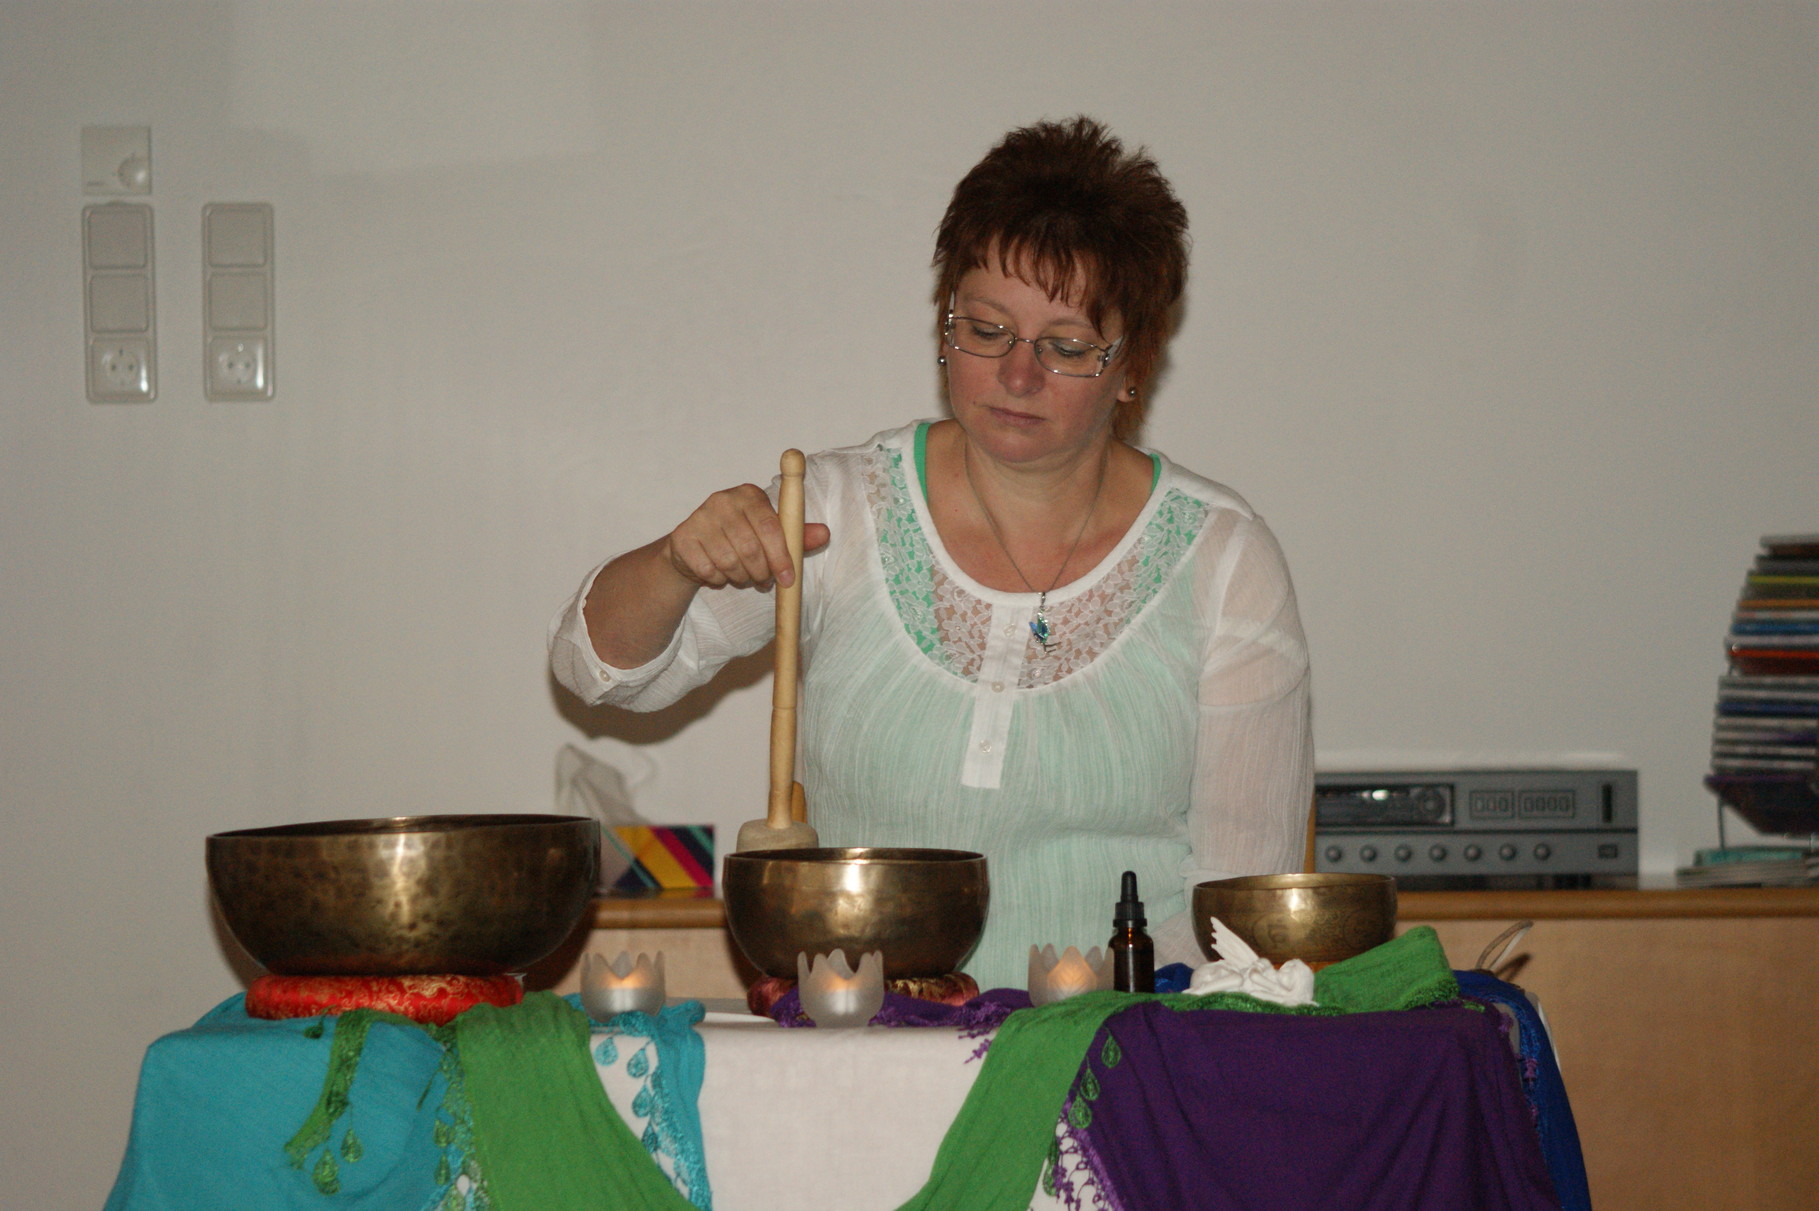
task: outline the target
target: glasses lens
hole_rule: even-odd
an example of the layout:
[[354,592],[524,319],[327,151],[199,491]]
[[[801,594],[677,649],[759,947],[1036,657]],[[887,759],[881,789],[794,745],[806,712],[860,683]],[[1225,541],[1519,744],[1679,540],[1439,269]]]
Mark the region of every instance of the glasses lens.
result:
[[964,316],[950,316],[947,327],[949,343],[956,349],[979,356],[1000,357],[1008,353],[1013,341],[1013,334],[1004,327]]
[[1034,342],[1038,360],[1046,370],[1060,375],[1080,377],[1097,377],[1102,370],[1104,350],[1089,342],[1064,338],[1042,338]]

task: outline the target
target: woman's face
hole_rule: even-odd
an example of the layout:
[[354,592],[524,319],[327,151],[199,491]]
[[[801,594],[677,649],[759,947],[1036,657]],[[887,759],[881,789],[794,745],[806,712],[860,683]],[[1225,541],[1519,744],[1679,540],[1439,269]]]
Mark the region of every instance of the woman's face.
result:
[[[1025,464],[1064,461],[1079,454],[1097,451],[1109,437],[1109,423],[1127,379],[1118,358],[1097,378],[1073,377],[1050,372],[1038,363],[1033,346],[1020,340],[1004,358],[985,358],[944,346],[949,401],[955,418],[975,445],[999,461]],[[1092,326],[1075,289],[1062,299],[1050,299],[1043,289],[998,268],[995,261],[966,273],[958,282],[953,313],[1004,326],[1021,338],[1066,337],[1108,347],[1123,334],[1121,319],[1115,312],[1104,317],[1104,330]]]

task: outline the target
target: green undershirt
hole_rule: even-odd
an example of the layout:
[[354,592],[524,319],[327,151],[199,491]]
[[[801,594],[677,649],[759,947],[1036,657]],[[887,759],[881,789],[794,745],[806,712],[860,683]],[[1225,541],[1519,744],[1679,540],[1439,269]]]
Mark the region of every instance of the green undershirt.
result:
[[[918,479],[924,500],[928,500],[928,482],[926,460],[927,435],[930,425],[928,421],[918,425],[914,441],[914,458]],[[1160,455],[1151,452],[1148,456],[1152,463],[1152,493],[1159,482],[1162,469]]]

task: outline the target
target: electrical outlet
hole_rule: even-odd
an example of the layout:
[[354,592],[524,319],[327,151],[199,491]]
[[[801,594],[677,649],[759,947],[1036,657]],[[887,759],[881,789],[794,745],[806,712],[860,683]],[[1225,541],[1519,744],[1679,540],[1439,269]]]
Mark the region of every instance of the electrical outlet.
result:
[[155,398],[156,388],[151,341],[137,338],[96,339],[91,343],[89,362],[89,395],[92,400],[113,402],[151,401]]
[[271,398],[271,387],[267,373],[266,341],[257,337],[219,337],[209,341],[206,369],[209,398],[219,400],[261,400]]

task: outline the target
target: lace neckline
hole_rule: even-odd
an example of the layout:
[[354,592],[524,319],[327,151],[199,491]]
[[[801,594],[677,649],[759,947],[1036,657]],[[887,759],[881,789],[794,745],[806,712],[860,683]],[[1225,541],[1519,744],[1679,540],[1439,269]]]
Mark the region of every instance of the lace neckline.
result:
[[[911,474],[905,476],[903,485],[916,522],[940,572],[966,593],[993,604],[1033,606],[1040,594],[1036,592],[999,590],[981,584],[964,571],[950,553],[933,519],[920,476],[915,473],[913,443],[916,430],[911,430],[912,449],[908,452]],[[1137,446],[1139,451],[1158,463],[1161,472],[1155,478],[1143,507],[1111,550],[1088,572],[1048,592],[1048,601],[1053,604],[1063,603],[1092,589],[1123,561],[1147,529],[1168,491],[1167,464],[1152,451]]]

